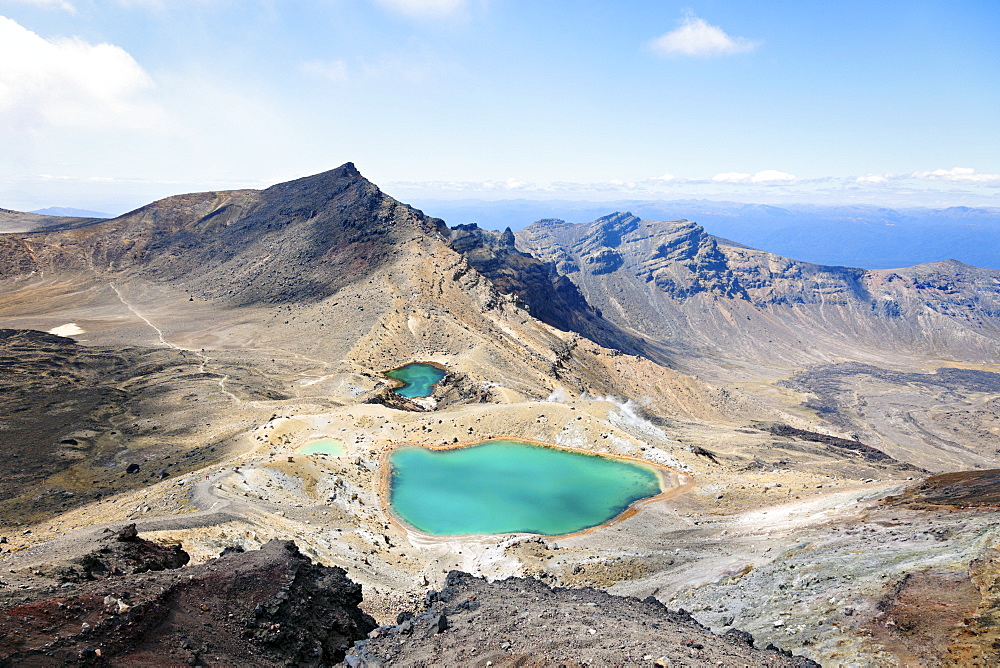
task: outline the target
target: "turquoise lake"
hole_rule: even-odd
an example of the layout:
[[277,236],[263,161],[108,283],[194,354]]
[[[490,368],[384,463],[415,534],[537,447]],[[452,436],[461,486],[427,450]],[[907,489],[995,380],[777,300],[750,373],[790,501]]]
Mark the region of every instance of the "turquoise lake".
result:
[[433,391],[434,385],[442,379],[448,372],[432,365],[421,363],[411,363],[402,367],[385,372],[386,376],[404,382],[403,386],[394,390],[398,394],[405,397],[414,398],[429,396]]
[[477,445],[447,450],[433,450],[416,446],[400,447],[389,455],[391,475],[389,486],[390,505],[397,516],[420,531],[435,535],[497,534],[522,532],[555,535],[572,533],[607,522],[622,513],[634,502],[661,493],[660,478],[652,467],[618,459],[585,454],[513,440],[493,440]]
[[325,454],[331,456],[343,456],[346,452],[346,447],[341,441],[333,439],[323,439],[308,443],[297,448],[296,452],[307,455],[314,454]]

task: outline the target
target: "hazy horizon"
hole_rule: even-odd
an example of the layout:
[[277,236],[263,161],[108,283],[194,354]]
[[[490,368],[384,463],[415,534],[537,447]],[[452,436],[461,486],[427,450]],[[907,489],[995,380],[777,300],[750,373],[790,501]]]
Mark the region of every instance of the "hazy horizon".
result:
[[100,3],[89,0],[0,0],[0,206],[22,210],[61,206],[116,213],[177,193],[266,186],[354,162],[365,176],[402,201],[435,197],[618,199],[704,198],[767,203],[861,203],[892,206],[996,206],[1000,201],[1000,45],[1000,5],[984,0],[950,3],[908,2],[824,4],[668,2],[562,4],[504,0],[359,0],[355,2],[239,3],[228,0],[139,0]]

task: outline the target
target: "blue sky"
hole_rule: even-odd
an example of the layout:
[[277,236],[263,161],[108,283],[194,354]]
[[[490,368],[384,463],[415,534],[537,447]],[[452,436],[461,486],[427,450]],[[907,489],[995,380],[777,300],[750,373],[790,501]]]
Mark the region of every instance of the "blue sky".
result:
[[698,197],[757,202],[873,203],[894,206],[1000,206],[1000,9],[996,0],[935,2],[669,2],[451,0],[0,0],[0,207],[28,209],[52,205],[74,206],[118,213],[165,195],[197,190],[264,186],[354,161],[364,174],[398,198],[676,199]]

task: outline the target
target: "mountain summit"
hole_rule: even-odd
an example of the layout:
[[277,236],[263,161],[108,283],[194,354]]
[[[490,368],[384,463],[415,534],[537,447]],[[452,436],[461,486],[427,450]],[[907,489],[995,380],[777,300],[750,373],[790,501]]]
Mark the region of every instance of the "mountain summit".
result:
[[[6,241],[4,251],[9,266],[31,271],[92,267],[111,277],[133,275],[155,280],[179,281],[197,295],[243,305],[314,300],[333,293],[362,274],[375,270],[386,262],[396,246],[419,235],[444,236],[444,224],[390,198],[362,176],[351,162],[333,170],[262,189],[196,193],[165,198],[113,219],[75,231]],[[47,247],[40,255],[29,249]]]

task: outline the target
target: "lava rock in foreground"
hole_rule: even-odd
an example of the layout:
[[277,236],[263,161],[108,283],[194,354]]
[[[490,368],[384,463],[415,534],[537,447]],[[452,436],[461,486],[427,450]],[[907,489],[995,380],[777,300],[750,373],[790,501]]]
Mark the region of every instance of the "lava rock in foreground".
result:
[[395,665],[415,666],[450,665],[535,666],[624,665],[730,665],[798,667],[819,666],[810,660],[773,648],[756,649],[751,634],[734,629],[720,636],[702,626],[684,611],[672,612],[651,596],[644,600],[615,596],[596,589],[551,588],[540,580],[511,578],[493,583],[458,571],[451,571],[441,592],[428,592],[424,611],[417,615],[400,614],[397,625],[380,627],[370,634],[370,639],[357,642],[345,659],[346,665],[369,667]]
[[51,573],[64,583],[46,585],[41,572],[35,584],[23,584],[15,597],[10,591],[0,604],[0,666],[17,665],[329,665],[340,662],[353,641],[365,637],[377,624],[357,607],[362,599],[361,586],[348,579],[343,569],[314,564],[290,541],[272,540],[256,551],[230,554],[199,565],[167,570],[147,570],[135,553],[148,545],[153,552],[150,568],[165,567],[161,548],[133,536],[123,539],[118,534],[107,537],[83,562],[122,563],[120,552],[128,552],[126,562],[139,564],[131,569],[93,568],[84,576],[100,578],[79,583],[82,573]]

